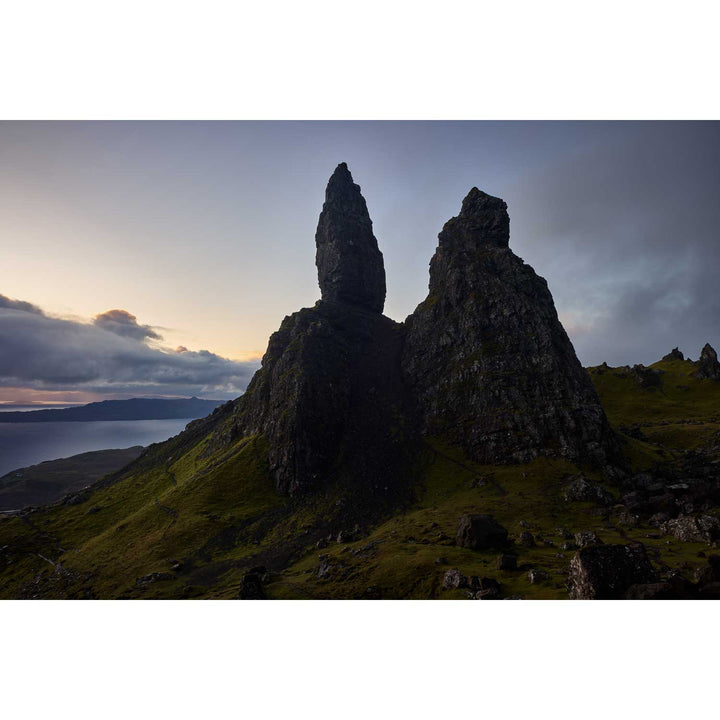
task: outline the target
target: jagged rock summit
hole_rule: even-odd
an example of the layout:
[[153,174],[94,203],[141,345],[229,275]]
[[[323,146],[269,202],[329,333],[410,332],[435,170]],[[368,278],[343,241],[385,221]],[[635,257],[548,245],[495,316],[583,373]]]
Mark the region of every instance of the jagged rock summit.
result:
[[509,249],[509,221],[506,202],[473,188],[464,200],[460,214],[446,223],[439,235],[439,245],[430,263],[429,297],[406,319],[407,335],[403,355],[403,370],[420,409],[423,434],[443,436],[462,445],[474,460],[488,463],[529,460],[539,455],[553,455],[605,464],[615,453],[614,438],[591,381],[578,360],[572,344],[559,321],[547,283]]
[[360,187],[354,182],[346,163],[340,163],[329,180],[326,191],[325,202],[320,216],[316,234],[316,263],[323,301],[344,303],[382,314],[386,293],[385,273],[382,254],[372,230],[372,222]]
[[270,470],[280,491],[295,495],[339,481],[390,496],[393,491],[393,470],[403,456],[403,446],[412,433],[410,425],[403,426],[400,419],[411,415],[400,371],[402,326],[382,315],[385,296],[385,275],[382,255],[378,248],[366,204],[345,163],[340,163],[329,180],[316,234],[318,279],[323,298],[312,308],[305,308],[284,319],[279,330],[272,335],[261,365],[244,395],[236,401],[232,421],[216,430],[212,447],[227,445],[239,436],[261,435],[267,440]]
[[374,505],[400,492],[403,483],[413,485],[409,461],[416,460],[422,436],[437,436],[463,447],[472,459],[490,463],[520,462],[545,454],[606,466],[616,454],[615,440],[590,380],[559,321],[546,282],[509,249],[509,221],[506,202],[473,188],[464,200],[460,214],[446,223],[430,266],[429,296],[402,325],[382,315],[385,295],[385,273],[365,201],[344,162],[331,176],[316,234],[318,275],[322,300],[286,318],[271,338],[261,366],[244,395],[235,401],[231,419],[216,430],[211,449],[229,445],[240,437],[263,435],[267,442],[270,470],[280,491],[294,495],[339,482],[350,488],[363,489]]
[[707,342],[702,351],[697,364],[698,367],[694,375],[701,379],[708,379],[720,381],[720,364],[718,361],[717,354],[713,347]]

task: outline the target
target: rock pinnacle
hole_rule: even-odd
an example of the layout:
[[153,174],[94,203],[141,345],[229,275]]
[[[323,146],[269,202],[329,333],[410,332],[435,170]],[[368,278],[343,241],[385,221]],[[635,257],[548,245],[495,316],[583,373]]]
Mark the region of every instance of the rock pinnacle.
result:
[[383,258],[372,230],[372,223],[360,187],[354,182],[346,163],[339,163],[327,185],[325,201],[319,220],[316,235],[316,263],[320,288],[323,301],[348,304],[382,314],[386,293],[385,275]]

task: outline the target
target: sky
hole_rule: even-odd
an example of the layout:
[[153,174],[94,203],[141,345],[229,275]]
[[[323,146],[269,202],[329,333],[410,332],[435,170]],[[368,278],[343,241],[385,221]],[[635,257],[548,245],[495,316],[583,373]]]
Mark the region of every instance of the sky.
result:
[[106,397],[169,396],[235,397],[243,390],[283,317],[318,300],[314,235],[327,181],[338,162],[347,162],[366,199],[386,268],[388,291],[385,314],[401,322],[427,294],[428,265],[444,222],[459,212],[462,199],[473,186],[506,200],[510,217],[510,247],[548,281],[561,318],[584,365],[651,363],[676,346],[695,359],[706,341],[719,348],[720,123],[704,122],[91,122],[0,122],[0,402],[82,402]]

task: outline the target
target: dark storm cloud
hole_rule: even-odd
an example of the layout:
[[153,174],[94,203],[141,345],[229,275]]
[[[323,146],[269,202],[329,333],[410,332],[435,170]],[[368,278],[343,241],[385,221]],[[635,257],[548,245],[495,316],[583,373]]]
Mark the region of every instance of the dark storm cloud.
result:
[[114,333],[120,336],[140,340],[150,339],[161,340],[162,336],[157,333],[150,325],[138,325],[136,316],[122,309],[112,309],[95,316],[93,322],[96,326]]
[[181,353],[150,347],[134,337],[108,332],[101,326],[48,317],[35,310],[20,309],[0,307],[0,387],[23,387],[46,390],[79,390],[113,393],[234,396],[244,390],[258,363],[232,361],[206,351],[186,351]]
[[640,125],[614,124],[595,142],[517,183],[514,189],[516,212],[510,207],[515,249],[546,276],[579,355],[585,364],[653,362],[677,345],[695,359],[706,341],[720,345],[720,296],[717,289],[720,276],[720,126],[716,123],[675,124],[647,123]]

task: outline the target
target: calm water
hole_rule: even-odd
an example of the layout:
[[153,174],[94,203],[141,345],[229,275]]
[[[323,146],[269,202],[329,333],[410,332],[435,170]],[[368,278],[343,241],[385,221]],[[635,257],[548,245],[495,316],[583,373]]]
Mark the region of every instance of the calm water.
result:
[[13,470],[46,461],[95,450],[125,448],[137,445],[145,446],[151,443],[166,440],[182,431],[191,419],[175,419],[171,420],[143,420],[131,421],[19,423],[0,423],[0,477]]

